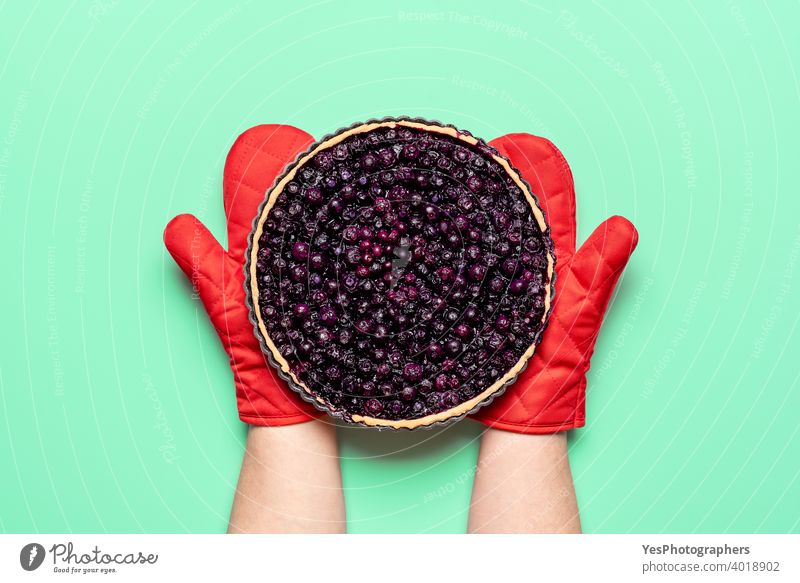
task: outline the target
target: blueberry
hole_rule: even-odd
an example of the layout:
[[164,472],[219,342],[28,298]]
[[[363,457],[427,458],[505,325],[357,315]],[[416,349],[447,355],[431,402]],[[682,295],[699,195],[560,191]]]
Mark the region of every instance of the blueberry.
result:
[[456,339],[452,339],[446,342],[445,347],[446,352],[452,356],[456,356],[461,352],[462,348],[462,343]]
[[454,156],[455,160],[461,163],[467,162],[471,156],[470,152],[464,147],[458,147],[455,149]]
[[441,402],[444,407],[451,408],[456,406],[459,404],[460,400],[456,392],[451,390],[447,391],[441,395]]
[[304,193],[306,201],[313,206],[318,206],[322,204],[323,200],[323,195],[321,189],[315,186],[310,186],[305,189],[305,193]]
[[303,242],[296,242],[292,248],[292,255],[295,259],[299,261],[303,261],[308,258],[309,248],[308,244]]
[[478,192],[483,186],[483,182],[477,175],[473,175],[468,178],[467,182],[467,186],[471,192]]
[[505,281],[499,277],[495,277],[490,281],[489,286],[492,292],[497,293],[502,292],[505,287]]
[[[348,201],[353,199],[357,194],[355,189],[352,184],[347,184],[340,190],[339,194],[343,201]],[[350,208],[345,210],[343,214],[344,218],[349,221],[354,218],[355,208]]]
[[470,321],[474,321],[478,317],[479,313],[478,309],[474,305],[470,305],[464,310],[463,314],[465,320]]
[[469,212],[473,210],[475,206],[472,198],[466,195],[463,196],[458,199],[458,206],[464,211]]
[[507,316],[501,313],[497,318],[495,322],[495,327],[498,331],[503,332],[507,331],[510,327],[511,323]]
[[523,243],[524,248],[531,253],[538,253],[542,248],[542,244],[540,239],[535,237],[530,237],[525,239]]
[[411,143],[407,144],[403,147],[402,154],[403,157],[408,160],[415,160],[419,157],[420,151],[416,144]]
[[338,319],[335,309],[329,306],[324,306],[319,313],[319,321],[323,324],[327,326],[331,326],[335,325]]
[[486,267],[482,265],[478,264],[470,267],[469,272],[469,276],[472,281],[482,281],[486,274]]
[[352,226],[348,226],[350,227],[345,228],[343,232],[343,237],[345,241],[350,242],[354,242],[358,240],[358,228]]
[[358,248],[353,247],[346,250],[345,255],[345,259],[348,263],[352,265],[356,265],[361,262],[362,256]]
[[391,166],[396,159],[395,153],[392,149],[386,148],[378,152],[378,156],[381,163],[385,166]]
[[405,365],[403,369],[403,376],[406,380],[410,382],[414,382],[418,381],[422,378],[423,372],[423,368],[421,365],[414,363],[410,363]]
[[495,351],[502,347],[504,343],[503,337],[497,334],[492,334],[489,338],[487,345],[491,350]]
[[472,328],[466,324],[462,323],[457,325],[454,329],[455,334],[462,339],[467,339],[471,337],[473,332]]
[[383,404],[377,399],[372,398],[372,399],[367,400],[364,406],[366,411],[370,415],[375,416],[380,414],[383,410]]
[[321,269],[324,265],[324,261],[322,253],[312,253],[309,257],[309,266],[313,269]]
[[503,261],[501,265],[501,271],[506,275],[510,277],[514,275],[518,267],[517,261],[513,259],[508,259]]
[[302,282],[306,279],[307,275],[307,271],[305,265],[296,265],[291,268],[290,274],[291,280],[298,282]]
[[[333,215],[340,215],[344,212],[345,205],[342,201],[338,199],[334,199],[329,203],[329,207]],[[324,220],[321,216],[320,219]]]
[[438,275],[443,282],[450,282],[454,280],[455,274],[454,270],[450,266],[440,267],[437,273]]
[[519,295],[523,294],[528,287],[528,282],[524,279],[517,279],[512,281],[509,287],[510,293],[514,295]]
[[358,279],[353,273],[349,273],[344,276],[343,283],[344,287],[349,291],[353,291],[357,287],[358,283]]
[[439,361],[444,355],[444,351],[440,344],[434,343],[429,346],[427,350],[427,357],[433,361]]
[[361,161],[361,165],[364,170],[370,171],[376,168],[378,160],[373,154],[366,154]]
[[335,365],[331,365],[325,370],[326,375],[330,381],[338,381],[341,377],[341,371],[339,367]]
[[343,160],[347,159],[349,155],[347,145],[340,143],[333,148],[332,157],[338,160]]

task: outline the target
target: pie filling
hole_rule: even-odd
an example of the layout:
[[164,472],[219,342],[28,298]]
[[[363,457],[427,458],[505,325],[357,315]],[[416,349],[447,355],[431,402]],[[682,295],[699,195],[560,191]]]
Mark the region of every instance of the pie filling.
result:
[[488,144],[448,127],[391,119],[344,130],[316,145],[285,173],[270,192],[258,219],[250,255],[250,290],[263,340],[282,371],[322,408],[343,419],[383,425],[400,420],[445,419],[449,410],[467,413],[460,405],[491,396],[523,368],[544,327],[549,309],[553,267],[552,244],[541,212],[514,169]]

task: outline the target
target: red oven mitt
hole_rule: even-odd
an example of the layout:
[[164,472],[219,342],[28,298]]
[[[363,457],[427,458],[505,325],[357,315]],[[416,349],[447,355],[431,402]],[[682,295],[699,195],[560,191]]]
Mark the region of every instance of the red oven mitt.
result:
[[526,369],[507,392],[490,405],[477,411],[472,417],[491,427],[519,433],[548,434],[583,426],[585,422],[585,400],[586,374],[607,306],[617,281],[637,243],[637,231],[626,218],[613,216],[600,225],[576,252],[575,192],[571,171],[561,152],[548,140],[527,134],[510,134],[489,142],[509,159],[531,186],[546,214],[555,248],[557,277],[555,299],[547,328]]
[[245,300],[243,268],[249,233],[258,208],[267,190],[284,167],[313,142],[312,136],[294,127],[279,125],[262,125],[249,129],[237,139],[229,152],[224,169],[223,193],[228,235],[228,251],[224,250],[214,237],[196,217],[186,214],[177,216],[165,227],[164,240],[167,249],[195,287],[229,358],[234,380],[240,419],[248,424],[266,426],[283,426],[307,421],[323,415],[291,390],[266,361],[254,332]]

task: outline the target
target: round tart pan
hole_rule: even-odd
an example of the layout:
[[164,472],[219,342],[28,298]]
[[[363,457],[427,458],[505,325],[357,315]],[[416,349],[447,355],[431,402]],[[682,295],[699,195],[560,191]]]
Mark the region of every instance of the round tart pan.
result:
[[[246,299],[254,331],[269,362],[288,386],[316,408],[348,423],[382,429],[412,429],[437,427],[452,423],[489,404],[515,382],[533,354],[547,325],[555,292],[555,257],[553,245],[543,211],[529,185],[505,157],[482,141],[474,137],[470,133],[440,122],[408,117],[388,117],[353,124],[326,136],[312,145],[285,168],[268,191],[254,218],[245,257],[245,283]],[[522,191],[541,230],[546,249],[548,282],[544,284],[544,309],[541,326],[534,340],[517,363],[491,385],[472,398],[446,410],[416,418],[394,420],[349,413],[345,408],[336,407],[313,392],[290,370],[289,364],[272,341],[262,318],[256,269],[256,259],[265,221],[283,188],[307,162],[320,152],[332,147],[347,137],[359,133],[371,131],[382,127],[395,128],[405,127],[440,133],[462,141],[472,148],[479,146],[499,163]]]

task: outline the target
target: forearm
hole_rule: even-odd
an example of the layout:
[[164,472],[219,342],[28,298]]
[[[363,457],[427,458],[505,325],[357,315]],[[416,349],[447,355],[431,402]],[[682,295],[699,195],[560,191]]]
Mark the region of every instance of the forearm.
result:
[[345,531],[345,514],[335,430],[333,424],[318,420],[284,427],[250,427],[240,475],[230,517],[229,533],[257,532],[264,533],[340,533]]
[[476,533],[580,533],[580,523],[576,498],[567,455],[566,433],[547,435],[525,435],[488,428],[482,438],[469,516],[469,531]]

